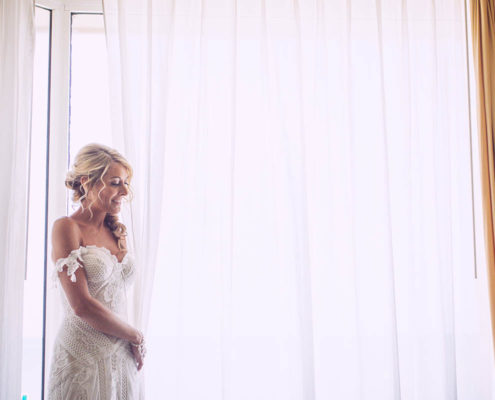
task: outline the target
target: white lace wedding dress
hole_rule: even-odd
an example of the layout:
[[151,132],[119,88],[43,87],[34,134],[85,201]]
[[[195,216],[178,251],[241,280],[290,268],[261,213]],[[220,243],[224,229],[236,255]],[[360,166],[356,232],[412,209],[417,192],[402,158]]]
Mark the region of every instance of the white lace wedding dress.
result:
[[[124,340],[105,334],[93,328],[75,314],[69,304],[62,286],[58,283],[64,310],[64,317],[55,340],[48,387],[48,400],[55,400],[115,400],[138,399],[138,371],[128,342]],[[67,264],[67,273],[73,282],[77,279],[74,273],[80,267],[85,269],[90,294],[124,320],[127,320],[127,309],[126,288],[134,281],[135,269],[133,256],[127,253],[121,263],[107,248],[91,245],[86,245],[72,251],[69,256],[56,260],[53,278],[57,283],[58,273]]]

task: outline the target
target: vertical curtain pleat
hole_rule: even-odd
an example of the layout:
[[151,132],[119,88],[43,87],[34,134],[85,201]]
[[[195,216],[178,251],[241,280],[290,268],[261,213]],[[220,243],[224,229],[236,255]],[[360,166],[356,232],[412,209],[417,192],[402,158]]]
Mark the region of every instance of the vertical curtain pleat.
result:
[[34,3],[28,0],[0,0],[0,155],[0,177],[3,187],[0,198],[0,360],[0,399],[16,399],[21,397],[21,379],[23,302],[25,270],[26,266],[29,160],[34,44]]
[[399,358],[399,350],[397,326],[397,308],[396,289],[395,272],[394,268],[395,264],[393,248],[392,221],[390,177],[389,146],[388,142],[390,133],[388,125],[387,114],[387,101],[390,101],[385,90],[385,80],[384,57],[383,45],[384,41],[382,4],[380,0],[376,0],[375,5],[376,9],[377,29],[377,44],[379,55],[379,81],[380,87],[379,91],[380,95],[383,141],[384,161],[383,166],[385,198],[387,212],[384,221],[387,230],[386,235],[390,243],[388,251],[391,309],[391,318],[393,326],[392,341],[394,348],[391,362],[394,370],[393,389],[392,393],[395,398],[401,398]]

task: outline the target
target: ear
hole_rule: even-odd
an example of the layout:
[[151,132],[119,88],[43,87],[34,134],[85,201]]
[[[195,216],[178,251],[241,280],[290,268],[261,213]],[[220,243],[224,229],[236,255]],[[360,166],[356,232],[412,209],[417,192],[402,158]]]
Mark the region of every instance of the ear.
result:
[[89,196],[89,193],[85,193],[87,192],[86,189],[83,188],[83,185],[89,181],[89,176],[83,176],[80,178],[80,182],[81,184],[79,188],[81,194],[86,194],[86,196]]

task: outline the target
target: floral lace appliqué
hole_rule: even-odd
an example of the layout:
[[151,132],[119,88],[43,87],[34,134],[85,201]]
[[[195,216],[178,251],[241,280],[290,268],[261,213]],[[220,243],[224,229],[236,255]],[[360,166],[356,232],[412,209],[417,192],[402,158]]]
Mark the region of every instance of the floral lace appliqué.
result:
[[82,247],[72,250],[70,254],[67,257],[58,259],[55,264],[55,268],[53,278],[55,285],[58,280],[57,272],[62,272],[65,265],[67,266],[67,276],[70,276],[70,280],[75,283],[76,281],[75,271],[79,268],[83,268],[84,267],[80,260],[81,253]]

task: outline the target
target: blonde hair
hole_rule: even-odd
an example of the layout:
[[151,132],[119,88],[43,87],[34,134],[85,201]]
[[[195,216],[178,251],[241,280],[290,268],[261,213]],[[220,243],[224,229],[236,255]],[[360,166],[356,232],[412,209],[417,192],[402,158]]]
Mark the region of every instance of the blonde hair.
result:
[[[105,145],[95,143],[91,143],[80,149],[76,156],[71,170],[67,171],[65,182],[66,187],[74,191],[72,197],[73,202],[79,202],[84,211],[84,206],[81,202],[87,197],[87,193],[96,185],[97,181],[101,181],[103,186],[98,192],[98,198],[100,198],[100,193],[106,186],[103,178],[112,162],[120,163],[127,171],[129,181],[131,180],[133,172],[131,165],[128,162],[119,152]],[[121,246],[124,238],[127,234],[127,230],[124,224],[118,221],[117,215],[110,214],[106,214],[104,221],[118,241],[118,248],[125,251],[125,246]],[[92,218],[93,214],[91,210],[91,205],[96,201],[94,200],[87,206]],[[81,183],[81,177],[88,177],[87,182]],[[129,185],[129,193],[130,197],[129,201],[132,200],[132,190]]]

